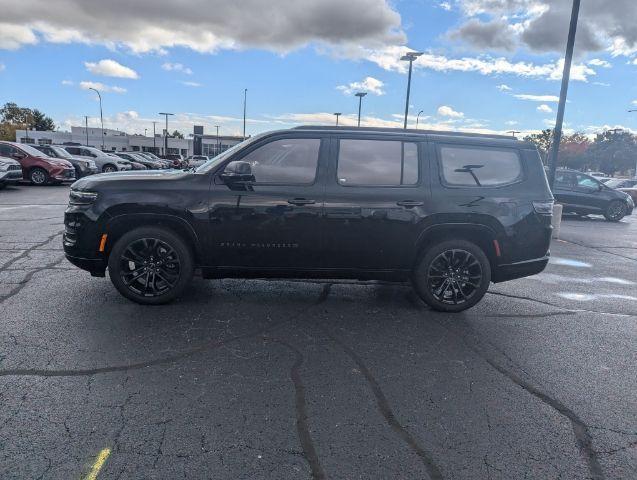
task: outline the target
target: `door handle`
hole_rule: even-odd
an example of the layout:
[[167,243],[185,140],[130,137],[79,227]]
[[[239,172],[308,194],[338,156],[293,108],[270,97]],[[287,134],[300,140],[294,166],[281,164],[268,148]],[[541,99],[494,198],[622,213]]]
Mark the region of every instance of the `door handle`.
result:
[[400,201],[396,202],[397,205],[406,207],[407,208],[422,206],[424,205],[424,202],[419,201],[407,200],[402,200],[404,201]]
[[293,198],[295,199],[290,199],[287,201],[289,204],[296,205],[301,206],[299,205],[303,205],[316,204],[315,200],[302,198]]

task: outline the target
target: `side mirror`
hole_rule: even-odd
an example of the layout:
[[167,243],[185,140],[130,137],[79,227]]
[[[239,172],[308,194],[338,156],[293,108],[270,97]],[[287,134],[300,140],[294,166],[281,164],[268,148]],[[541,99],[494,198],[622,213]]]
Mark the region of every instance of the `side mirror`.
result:
[[223,172],[220,176],[223,181],[227,184],[242,182],[250,182],[254,181],[254,177],[252,173],[250,163],[242,161],[233,161],[227,164]]

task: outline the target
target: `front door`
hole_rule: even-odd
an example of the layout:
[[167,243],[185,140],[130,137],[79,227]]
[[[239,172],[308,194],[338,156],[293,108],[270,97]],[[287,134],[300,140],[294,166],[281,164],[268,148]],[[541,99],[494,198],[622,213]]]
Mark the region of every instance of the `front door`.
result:
[[426,144],[420,140],[394,139],[390,137],[350,138],[344,136],[335,138],[326,185],[325,215],[326,235],[325,267],[381,271],[411,268],[410,261],[413,257],[421,220],[427,215],[430,192],[428,184],[428,164],[425,160],[426,154]]
[[242,267],[250,269],[310,269],[319,267],[321,262],[322,236],[321,228],[324,192],[321,180],[324,161],[329,145],[327,137],[288,134],[283,136],[268,137],[233,156],[230,161],[246,162],[250,165],[252,180],[235,183],[228,182],[221,173],[214,177],[211,191],[209,216],[210,222],[210,265],[224,267]]

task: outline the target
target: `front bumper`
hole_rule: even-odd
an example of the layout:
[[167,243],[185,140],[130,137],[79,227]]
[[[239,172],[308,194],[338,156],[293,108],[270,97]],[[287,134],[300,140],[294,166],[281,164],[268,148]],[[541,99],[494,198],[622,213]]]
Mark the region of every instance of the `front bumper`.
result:
[[548,253],[545,257],[508,264],[497,265],[492,274],[492,281],[495,283],[521,278],[537,274],[543,271],[546,267],[549,261],[550,256]]
[[80,257],[73,256],[65,253],[65,255],[68,261],[81,269],[88,271],[92,276],[103,277],[105,274],[106,266],[106,262],[102,259],[92,259]]
[[0,183],[17,183],[23,179],[23,174],[21,168],[16,170],[0,171]]
[[75,170],[74,168],[70,168],[54,166],[49,173],[51,179],[58,181],[73,181],[76,179]]

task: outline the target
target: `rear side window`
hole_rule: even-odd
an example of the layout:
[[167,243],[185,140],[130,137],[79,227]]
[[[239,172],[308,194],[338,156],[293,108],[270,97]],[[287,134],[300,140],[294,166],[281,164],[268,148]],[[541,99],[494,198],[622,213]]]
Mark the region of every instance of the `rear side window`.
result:
[[338,183],[342,185],[371,186],[409,186],[418,184],[419,174],[418,149],[416,143],[396,141],[370,140],[354,140],[344,139],[340,141],[337,173]]
[[446,184],[453,186],[500,186],[514,183],[520,180],[522,176],[522,165],[518,152],[511,149],[494,149],[477,147],[449,146],[444,145],[439,148],[443,178]]

